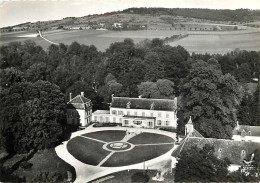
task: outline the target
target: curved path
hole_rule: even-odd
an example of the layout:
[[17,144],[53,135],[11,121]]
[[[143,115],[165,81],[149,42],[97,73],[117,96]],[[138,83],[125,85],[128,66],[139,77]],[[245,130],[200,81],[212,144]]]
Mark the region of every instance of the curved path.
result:
[[60,45],[57,43],[55,43],[49,40],[42,36],[42,35],[41,31],[38,31],[39,34],[41,38],[42,38],[48,42],[55,45]]
[[[77,176],[75,182],[87,182],[109,174],[120,171],[124,170],[133,169],[157,169],[167,162],[171,159],[171,154],[174,148],[173,143],[175,138],[175,134],[173,133],[151,129],[147,129],[118,127],[108,128],[110,127],[94,128],[91,126],[84,130],[73,133],[70,140],[65,142],[61,145],[56,147],[55,149],[58,156],[65,161],[70,164],[75,168]],[[145,162],[141,161],[134,161],[137,163],[133,164],[127,162],[117,166],[118,159],[121,163],[120,156],[121,153],[121,158],[130,153],[132,148],[126,147],[125,143],[133,144],[133,137],[139,137],[132,134],[126,135],[122,140],[114,142],[107,142],[102,139],[97,139],[90,136],[86,136],[86,134],[90,134],[92,132],[107,131],[109,130],[118,131],[123,131],[130,130],[136,134],[140,134],[140,132],[144,132],[148,133],[159,134],[170,137],[172,140],[172,142],[162,143],[145,143],[147,142],[137,144],[137,143],[134,144],[134,148],[138,147],[155,146],[160,146],[171,145],[171,147],[161,154],[157,156],[145,159]],[[112,147],[120,148],[121,145],[123,145],[122,147],[127,149],[126,152],[122,152],[118,153],[117,149],[108,151],[95,165],[84,163],[74,156],[68,151],[68,144],[75,138],[79,138],[83,140],[90,140],[95,141],[102,144],[107,147],[112,144]],[[117,160],[112,162],[114,154]],[[110,166],[106,166],[107,163]]]

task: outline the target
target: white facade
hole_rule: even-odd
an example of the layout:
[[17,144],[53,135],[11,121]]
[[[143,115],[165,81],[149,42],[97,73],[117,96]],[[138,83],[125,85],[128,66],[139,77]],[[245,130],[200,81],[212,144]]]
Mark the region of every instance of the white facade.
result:
[[244,136],[244,137],[240,135],[233,135],[232,138],[233,140],[238,141],[250,141],[260,143],[260,136]]
[[140,127],[148,128],[165,127],[171,127],[176,128],[177,126],[177,117],[176,110],[174,111],[169,111],[145,109],[135,109],[127,108],[110,107],[110,110],[101,112],[101,111],[94,112],[92,116],[92,121],[95,122],[103,122],[118,123],[123,125],[121,126]]

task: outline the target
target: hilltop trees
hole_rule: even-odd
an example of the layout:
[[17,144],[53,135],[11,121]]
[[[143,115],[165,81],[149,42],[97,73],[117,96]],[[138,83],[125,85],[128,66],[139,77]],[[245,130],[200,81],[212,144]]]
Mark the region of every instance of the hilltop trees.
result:
[[181,94],[180,107],[178,114],[178,132],[179,134],[183,132],[185,123],[188,121],[188,117],[191,116],[196,129],[205,137],[220,138],[232,138],[232,132],[236,122],[236,118],[235,111],[238,104],[242,97],[239,88],[238,84],[234,77],[229,74],[223,75],[221,71],[217,65],[199,60],[194,62],[190,72],[185,83],[182,88]]

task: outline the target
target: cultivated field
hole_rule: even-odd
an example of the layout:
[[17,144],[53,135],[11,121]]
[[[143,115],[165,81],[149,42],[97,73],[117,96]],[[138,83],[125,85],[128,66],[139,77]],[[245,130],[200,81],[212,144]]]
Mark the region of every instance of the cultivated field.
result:
[[[43,32],[43,36],[48,39],[54,42],[59,43],[69,44],[76,41],[82,44],[91,45],[95,45],[99,51],[105,51],[109,46],[112,42],[122,41],[126,38],[131,38],[136,43],[145,39],[162,38],[169,37],[173,35],[185,34],[189,34],[189,36],[175,42],[168,43],[173,46],[180,45],[184,46],[189,52],[204,53],[225,53],[233,50],[236,48],[255,51],[260,51],[260,30],[254,29],[248,29],[250,30],[228,31],[192,31],[170,30],[157,30],[129,31],[121,31],[99,30],[77,30],[63,31],[65,30]],[[46,50],[50,44],[41,38],[32,36],[36,36],[36,32],[21,32],[17,33],[2,34],[0,37],[0,45],[8,44],[9,42],[16,41],[23,41],[27,39],[31,39],[41,46]]]

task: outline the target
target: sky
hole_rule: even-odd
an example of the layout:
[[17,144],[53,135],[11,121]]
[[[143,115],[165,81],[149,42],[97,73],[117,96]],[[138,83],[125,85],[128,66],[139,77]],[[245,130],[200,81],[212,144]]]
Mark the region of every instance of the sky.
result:
[[198,8],[221,9],[238,9],[242,8],[253,9],[260,9],[260,0],[0,0],[0,27],[16,25],[21,23],[51,20],[56,20],[61,19],[67,17],[76,17],[85,16],[91,14],[98,14],[108,12],[121,10],[133,7],[154,7],[177,8]]

